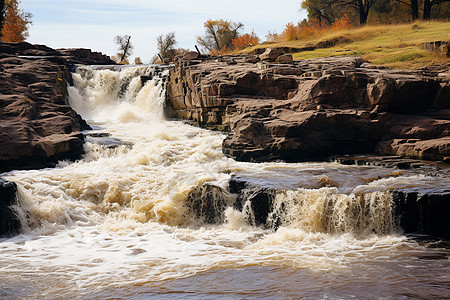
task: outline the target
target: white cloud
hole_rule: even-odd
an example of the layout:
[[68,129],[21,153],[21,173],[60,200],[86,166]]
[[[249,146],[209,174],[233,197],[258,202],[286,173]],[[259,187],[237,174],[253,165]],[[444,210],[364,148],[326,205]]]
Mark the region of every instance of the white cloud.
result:
[[156,36],[175,31],[177,40],[180,47],[193,49],[197,35],[203,35],[203,23],[208,19],[225,19],[245,23],[244,31],[248,32],[253,29],[263,39],[269,30],[280,32],[285,24],[298,21],[305,18],[305,13],[298,11],[301,2],[290,0],[280,0],[274,2],[250,0],[246,1],[238,0],[218,1],[214,0],[194,0],[190,1],[176,0],[157,1],[153,0],[136,0],[127,2],[116,0],[67,0],[63,1],[49,0],[22,0],[22,6],[25,11],[33,13],[33,24],[30,29],[30,42],[43,44],[57,48],[82,47],[104,52],[109,55],[114,55],[116,47],[112,38],[118,34],[128,34],[132,36],[132,40],[135,47],[135,56],[140,56],[146,62],[156,53]]

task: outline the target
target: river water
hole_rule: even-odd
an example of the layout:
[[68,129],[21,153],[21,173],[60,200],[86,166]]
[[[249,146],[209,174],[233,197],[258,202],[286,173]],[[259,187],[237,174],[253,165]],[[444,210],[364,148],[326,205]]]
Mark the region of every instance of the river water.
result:
[[[165,120],[163,115],[164,97],[164,72],[155,73],[154,67],[108,68],[80,67],[73,75],[75,86],[69,88],[70,104],[94,129],[86,132],[85,157],[77,162],[61,161],[56,168],[26,171],[14,171],[1,175],[7,180],[16,182],[19,188],[18,205],[14,207],[22,223],[24,233],[13,238],[0,240],[0,299],[62,299],[111,298],[122,299],[294,299],[298,298],[321,299],[442,299],[450,296],[450,252],[447,242],[425,241],[401,233],[392,217],[390,189],[406,189],[438,193],[449,192],[450,176],[446,169],[425,175],[413,170],[399,170],[370,166],[346,166],[333,163],[249,163],[237,162],[224,156],[220,150],[224,134],[195,127],[184,122]],[[278,189],[274,205],[284,206],[281,224],[277,230],[252,224],[251,209],[237,210],[232,207],[236,197],[228,192],[228,182],[232,176],[238,176],[259,185]],[[218,202],[225,207],[220,223],[210,224],[192,210],[192,191],[206,185],[216,187]],[[142,75],[155,75],[143,87]]]

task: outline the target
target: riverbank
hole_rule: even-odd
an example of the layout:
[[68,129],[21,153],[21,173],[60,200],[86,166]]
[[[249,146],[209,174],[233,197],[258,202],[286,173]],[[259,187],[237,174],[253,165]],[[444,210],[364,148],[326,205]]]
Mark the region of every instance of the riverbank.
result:
[[0,116],[2,121],[0,127],[0,171],[7,171],[15,169],[29,169],[46,167],[55,165],[58,160],[74,160],[80,158],[83,152],[83,136],[80,132],[88,126],[73,110],[67,102],[68,97],[67,86],[73,84],[71,73],[74,69],[76,64],[115,64],[112,60],[102,54],[93,52],[87,49],[63,49],[57,50],[41,45],[32,45],[25,42],[19,43],[0,43]]
[[200,56],[193,54],[178,58],[172,68],[167,94],[167,116],[192,121],[205,128],[229,131],[223,143],[223,150],[225,154],[237,160],[258,162],[280,160],[289,162],[327,159],[333,155],[358,154],[393,155],[409,158],[448,162],[450,157],[450,67],[436,71],[424,70],[412,70],[406,71],[380,69],[364,63],[359,57],[334,57],[295,61],[279,49],[269,49],[261,56]]

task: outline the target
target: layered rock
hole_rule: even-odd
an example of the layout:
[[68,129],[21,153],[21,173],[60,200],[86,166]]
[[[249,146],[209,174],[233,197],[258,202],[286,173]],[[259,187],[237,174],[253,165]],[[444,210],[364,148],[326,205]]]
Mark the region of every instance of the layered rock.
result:
[[98,56],[100,60],[97,64],[113,62],[102,56],[83,49],[79,51],[74,50],[58,51],[42,45],[32,45],[28,43],[0,43],[0,114],[1,118],[0,129],[0,172],[20,168],[36,168],[50,165],[61,159],[76,159],[83,153],[83,135],[79,132],[88,125],[71,109],[67,102],[67,85],[73,83],[69,70],[73,67],[73,63],[93,63]]
[[223,143],[224,153],[238,160],[255,161],[281,160],[296,161],[324,158],[339,154],[374,153],[433,160],[446,160],[450,155],[449,133],[450,129],[449,81],[450,75],[448,66],[436,72],[429,69],[410,71],[394,71],[364,66],[362,60],[356,57],[340,57],[305,60],[293,63],[275,63],[260,61],[261,59],[276,60],[282,53],[267,52],[259,57],[242,56],[178,58],[172,70],[168,90],[167,114],[172,117],[191,120],[204,127],[230,131]]

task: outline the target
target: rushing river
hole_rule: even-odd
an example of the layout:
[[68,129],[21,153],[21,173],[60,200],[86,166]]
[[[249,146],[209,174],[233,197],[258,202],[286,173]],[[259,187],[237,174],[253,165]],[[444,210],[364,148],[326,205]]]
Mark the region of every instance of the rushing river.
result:
[[[0,299],[63,299],[121,298],[126,299],[292,299],[300,298],[319,299],[405,299],[409,298],[441,299],[450,297],[450,248],[443,242],[426,242],[403,235],[392,218],[391,189],[413,189],[430,192],[449,192],[450,177],[447,171],[428,175],[373,166],[347,166],[331,163],[249,163],[237,162],[224,156],[220,150],[224,134],[195,127],[180,121],[164,120],[164,72],[156,74],[151,66],[116,69],[99,69],[81,66],[73,76],[75,87],[69,87],[70,104],[94,129],[86,132],[85,157],[77,162],[61,161],[56,168],[26,171],[14,171],[1,175],[7,180],[16,182],[19,188],[18,204],[15,208],[23,227],[22,235],[0,241]],[[279,189],[274,204],[282,206],[284,212],[277,230],[252,224],[251,209],[236,210],[232,207],[236,197],[228,192],[228,182],[233,175],[260,185]],[[215,224],[208,224],[191,209],[193,191],[205,185],[214,186],[225,209],[221,221]],[[140,76],[149,76],[154,77],[143,84]]]

